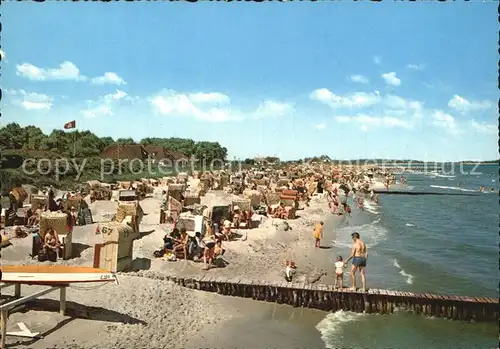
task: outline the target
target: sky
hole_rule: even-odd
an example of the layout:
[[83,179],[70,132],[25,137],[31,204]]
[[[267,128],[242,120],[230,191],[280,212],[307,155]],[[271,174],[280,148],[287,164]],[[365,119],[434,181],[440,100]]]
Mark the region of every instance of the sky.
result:
[[7,2],[2,4],[2,74],[0,84],[3,93],[1,127],[10,122],[41,127],[47,133],[75,119],[78,130],[90,130],[100,136],[131,137],[137,141],[145,137],[182,137],[202,141],[217,141],[228,149],[230,157],[276,156],[288,160],[325,154],[335,159],[384,158],[434,161],[489,160],[498,159],[498,90],[497,85],[498,41],[497,4],[493,1],[487,3],[474,2],[432,3],[385,2],[381,3],[328,2],[274,3],[131,3]]

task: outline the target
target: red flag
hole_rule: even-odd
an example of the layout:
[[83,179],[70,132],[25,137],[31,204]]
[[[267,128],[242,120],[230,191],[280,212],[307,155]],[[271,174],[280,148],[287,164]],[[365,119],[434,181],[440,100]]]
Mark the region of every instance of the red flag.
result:
[[76,128],[76,121],[74,120],[69,122],[68,122],[64,124],[64,129],[71,129]]

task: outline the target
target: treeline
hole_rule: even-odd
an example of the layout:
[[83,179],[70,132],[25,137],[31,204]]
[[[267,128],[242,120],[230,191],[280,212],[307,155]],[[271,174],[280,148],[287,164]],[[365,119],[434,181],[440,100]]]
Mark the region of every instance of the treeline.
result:
[[[157,165],[153,165],[153,173],[148,167],[149,172],[140,173],[142,167],[139,163],[129,164],[120,164],[117,159],[113,162],[107,161],[106,165],[112,169],[102,168],[101,152],[108,146],[116,144],[128,145],[138,143],[131,138],[124,138],[100,137],[89,131],[67,130],[54,130],[49,134],[44,134],[40,128],[31,125],[23,127],[16,123],[11,123],[0,129],[0,191],[17,184],[50,185],[65,187],[85,180],[98,179],[110,182],[118,180],[131,180],[143,177],[161,177],[165,175],[165,169],[158,169]],[[171,152],[181,153],[189,158],[193,155],[197,159],[208,163],[214,159],[226,160],[228,150],[217,142],[196,142],[190,139],[171,137],[173,138],[147,138],[140,140],[140,144],[164,147]],[[64,164],[58,163],[61,158],[70,159],[76,158],[75,163],[81,166],[85,160],[84,170],[78,178],[78,169],[71,159],[67,171]],[[51,161],[41,164],[40,159],[48,159]],[[102,172],[107,173],[103,178]],[[27,166],[27,159],[31,160]]]
[[[0,129],[0,149],[15,150],[33,150],[57,154],[58,156],[69,157],[85,158],[97,156],[108,146],[114,144],[138,144],[131,138],[119,138],[115,140],[111,137],[99,137],[90,131],[76,131],[54,130],[48,135],[44,134],[40,128],[32,125],[23,127],[16,123],[11,123]],[[227,156],[227,149],[216,142],[205,142],[207,141],[196,142],[190,139],[173,137],[171,138],[143,138],[139,143],[143,145],[151,145],[164,147],[171,151],[179,152],[189,157],[194,156],[199,159],[210,161],[214,159],[220,159],[225,160]]]

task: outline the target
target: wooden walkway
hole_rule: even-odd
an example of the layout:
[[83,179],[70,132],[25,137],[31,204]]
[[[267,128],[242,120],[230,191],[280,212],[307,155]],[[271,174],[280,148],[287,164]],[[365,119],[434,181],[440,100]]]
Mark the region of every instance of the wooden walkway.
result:
[[402,308],[414,313],[455,320],[468,321],[499,322],[499,299],[493,298],[454,296],[372,289],[365,292],[346,289],[338,290],[334,289],[332,285],[278,282],[273,283],[221,277],[207,275],[200,278],[178,277],[171,276],[164,278],[185,287],[230,296],[240,297],[301,307],[313,308],[328,311],[344,310],[360,312],[385,314],[394,312],[395,308]]

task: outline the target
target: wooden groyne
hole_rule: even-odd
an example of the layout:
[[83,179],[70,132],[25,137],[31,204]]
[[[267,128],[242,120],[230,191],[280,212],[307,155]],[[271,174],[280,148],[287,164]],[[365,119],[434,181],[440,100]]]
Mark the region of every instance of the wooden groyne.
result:
[[448,196],[477,196],[480,194],[472,193],[453,193],[437,192],[433,192],[411,191],[400,191],[380,190],[374,190],[374,193],[378,194],[399,195],[427,195]]
[[385,314],[392,313],[399,308],[423,315],[465,321],[499,322],[499,300],[492,298],[453,296],[372,289],[365,292],[346,289],[336,290],[332,285],[278,282],[271,283],[227,278],[207,275],[200,278],[169,277],[165,278],[187,288],[211,292],[215,292],[222,295],[232,296],[290,305],[296,307],[314,308],[326,311],[349,310],[347,311]]

